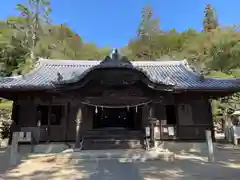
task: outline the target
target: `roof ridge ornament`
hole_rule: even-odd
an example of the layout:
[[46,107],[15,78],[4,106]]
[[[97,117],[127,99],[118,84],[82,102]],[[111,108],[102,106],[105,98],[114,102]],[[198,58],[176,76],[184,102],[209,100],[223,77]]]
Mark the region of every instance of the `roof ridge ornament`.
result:
[[63,79],[63,77],[60,72],[57,72],[57,81],[62,81]]
[[117,48],[114,48],[110,54],[111,59],[114,60],[120,60],[119,56],[120,58],[120,56],[119,52]]
[[119,52],[119,50],[115,48],[116,49],[113,49],[111,53],[109,54],[111,55],[106,56],[106,58],[102,61],[100,63],[98,66],[98,67],[100,66],[102,67],[107,65],[108,67],[111,66],[129,66],[133,67],[132,63],[130,62],[126,56],[122,56]]

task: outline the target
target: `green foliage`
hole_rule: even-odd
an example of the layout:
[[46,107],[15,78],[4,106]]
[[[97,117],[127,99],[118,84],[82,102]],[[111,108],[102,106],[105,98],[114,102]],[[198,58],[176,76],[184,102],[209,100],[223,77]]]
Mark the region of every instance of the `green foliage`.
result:
[[233,78],[233,76],[228,74],[226,74],[220,71],[212,71],[210,72],[206,75],[206,76],[214,78]]
[[204,12],[204,22],[203,20],[204,30],[205,32],[209,32],[217,28],[218,26],[218,20],[216,12],[214,8],[209,4],[207,4]]
[[137,39],[130,42],[129,45],[130,50],[131,48],[132,53],[136,55],[136,59],[143,59],[148,60],[152,59],[156,56],[155,52],[158,52],[152,48],[158,47],[156,46],[158,36],[156,36],[160,33],[159,22],[159,18],[154,18],[153,15],[153,11],[152,7],[148,4],[142,9],[141,16],[141,21],[139,26],[137,30]]
[[[200,32],[190,29],[180,33],[173,29],[169,31],[161,31],[159,23],[159,17],[154,17],[153,8],[148,4],[142,9],[141,16],[141,20],[138,27],[136,37],[130,40],[126,46],[122,48],[121,52],[131,60],[164,60],[187,59],[190,64],[197,70],[210,77],[219,78],[240,77],[240,33],[238,27],[220,27],[218,23],[217,12],[209,5],[206,6],[204,14],[204,31]],[[7,22],[0,22],[0,51],[1,75],[8,76],[15,74],[23,74],[30,70],[36,59],[39,57],[54,59],[77,59],[92,60],[103,59],[110,53],[111,47],[105,47],[99,48],[96,44],[84,42],[81,37],[65,24],[56,25],[51,23],[50,12],[51,14],[51,6],[49,0],[29,0],[26,5],[18,4],[17,7],[20,13],[19,17],[9,17]],[[223,99],[213,101],[213,108],[214,116],[220,115],[239,107],[239,94],[234,94],[233,96]]]
[[152,7],[148,4],[142,9],[141,16],[142,14],[141,19],[140,25],[137,31],[138,38],[139,37],[150,37],[155,34],[159,32],[159,18],[154,18],[153,15],[153,11]]
[[9,138],[10,134],[11,122],[9,121],[3,121],[2,124],[2,128],[0,134],[0,138],[2,139]]
[[33,66],[37,58],[35,55],[35,48],[40,38],[44,32],[44,25],[49,23],[50,21],[49,14],[50,16],[51,10],[50,1],[48,0],[28,0],[28,4],[17,4],[16,6],[17,10],[21,13],[19,18],[12,18],[8,20],[8,22],[9,26],[13,29],[15,33],[13,35],[17,38],[22,41],[22,46],[24,46],[24,48],[28,49],[30,57],[31,61],[32,59]]
[[79,59],[94,60],[102,59],[102,60],[108,55],[109,55],[111,49],[106,47],[107,48],[99,48],[94,44],[84,43],[82,47],[81,52],[79,55]]
[[[212,110],[215,121],[216,120],[220,117],[225,116],[225,115],[233,113],[235,110],[240,109],[240,93],[235,93],[233,95],[218,99],[219,100],[213,100],[212,103]],[[209,77],[218,78],[232,78],[237,77],[232,74],[227,74],[220,71],[211,71],[208,75]]]
[[0,115],[1,113],[0,120],[0,128],[1,126],[0,133],[0,139],[4,139],[9,137],[10,133],[10,127],[12,122],[11,119],[11,102],[9,101],[1,100],[5,102],[0,103]]
[[28,51],[24,48],[21,46],[21,42],[13,38],[11,40],[8,44],[2,44],[2,46],[0,48],[0,54],[1,72],[1,76],[9,76],[22,73],[22,66],[24,66],[26,58]]
[[14,102],[10,101],[8,101],[4,100],[6,101],[1,101],[0,104],[0,109],[4,109],[7,110],[12,108],[12,103]]

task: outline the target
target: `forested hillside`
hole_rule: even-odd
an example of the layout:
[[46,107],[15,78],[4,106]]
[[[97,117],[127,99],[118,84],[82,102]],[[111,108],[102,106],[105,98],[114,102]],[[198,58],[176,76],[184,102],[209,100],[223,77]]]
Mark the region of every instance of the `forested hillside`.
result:
[[[174,29],[167,31],[162,31],[160,21],[161,17],[154,17],[154,11],[151,6],[147,4],[142,10],[141,15],[141,22],[139,22],[139,27],[136,31],[136,36],[129,40],[129,43],[121,49],[121,53],[125,55],[131,60],[154,60],[158,61],[165,60],[172,60],[187,59],[195,70],[207,76],[218,77],[240,77],[240,32],[238,31],[239,25],[229,27],[219,24],[216,10],[211,5],[207,5],[203,10],[202,31],[200,32],[190,28],[184,32],[178,32]],[[53,24],[51,21],[51,4],[49,0],[29,0],[29,4],[18,4],[16,6],[19,11],[19,17],[10,17],[0,22],[0,50],[1,72],[2,76],[9,76],[28,72],[34,65],[39,57],[55,59],[86,59],[84,60],[102,59],[109,54],[111,47],[100,48],[95,44],[87,43],[82,40],[81,35],[74,32],[67,25],[61,24]],[[222,114],[234,109],[239,108],[239,96],[235,95],[231,100],[221,101],[214,101],[214,115]]]

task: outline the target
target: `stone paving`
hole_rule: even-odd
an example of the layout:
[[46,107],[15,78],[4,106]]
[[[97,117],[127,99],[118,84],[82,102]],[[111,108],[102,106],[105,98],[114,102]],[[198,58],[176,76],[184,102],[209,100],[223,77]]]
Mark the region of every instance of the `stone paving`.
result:
[[[197,153],[185,154],[177,154],[174,158],[170,156],[171,158],[160,158],[159,160],[143,161],[135,161],[135,160],[125,156],[120,157],[90,159],[87,161],[78,161],[77,163],[73,163],[72,159],[70,151],[67,156],[57,155],[41,156],[29,157],[29,159],[23,162],[16,167],[13,167],[7,170],[2,170],[0,179],[9,180],[40,180],[44,179],[61,180],[107,180],[186,180],[211,180],[215,179],[238,180],[240,179],[240,151],[238,150],[221,149],[216,151],[215,163],[208,163],[206,158]],[[75,160],[77,154],[75,152]],[[1,165],[3,162],[1,158]]]

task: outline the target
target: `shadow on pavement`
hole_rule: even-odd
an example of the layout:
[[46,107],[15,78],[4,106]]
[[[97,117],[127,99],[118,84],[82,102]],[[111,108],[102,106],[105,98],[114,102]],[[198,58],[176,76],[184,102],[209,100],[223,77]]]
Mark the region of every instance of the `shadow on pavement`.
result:
[[[214,179],[239,180],[240,164],[240,155],[239,151],[216,151],[216,158],[214,163],[209,163],[203,160],[195,158],[182,159],[180,158],[170,161],[161,159],[143,162],[138,161],[134,162],[123,162],[118,159],[109,159],[82,161],[76,163],[72,161],[71,156],[66,159],[54,156],[44,160],[35,159],[31,159],[31,161],[26,161],[22,163],[16,168],[8,170],[3,177],[4,180],[23,180],[29,179],[38,180],[47,179],[58,180],[62,179],[73,180],[142,180],[146,179],[149,180],[168,180],[172,179],[177,180],[193,180]],[[196,154],[192,153],[185,156],[189,157],[198,155]]]

